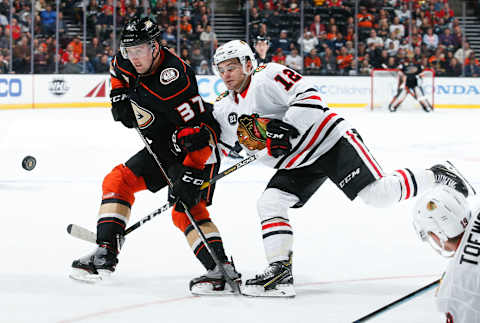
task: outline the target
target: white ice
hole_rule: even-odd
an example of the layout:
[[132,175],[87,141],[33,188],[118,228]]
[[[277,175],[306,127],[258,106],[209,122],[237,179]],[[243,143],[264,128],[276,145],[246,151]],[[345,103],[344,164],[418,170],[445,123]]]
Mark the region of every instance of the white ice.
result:
[[[293,299],[266,299],[239,297],[192,297],[188,290],[189,279],[205,272],[192,254],[182,233],[172,224],[169,212],[157,217],[129,235],[120,256],[120,262],[111,282],[95,285],[80,284],[67,278],[72,260],[90,252],[95,246],[68,236],[66,226],[72,222],[94,230],[100,200],[102,178],[115,166],[125,161],[143,146],[135,132],[113,122],[108,109],[46,109],[34,110],[0,111],[0,322],[163,322],[226,322],[309,322],[336,323],[351,322],[437,279],[445,267],[446,261],[418,239],[412,227],[410,211],[413,202],[403,202],[389,209],[370,208],[357,201],[351,202],[330,183],[326,183],[303,208],[290,211],[294,234],[294,269],[297,297]],[[338,109],[356,128],[386,172],[405,167],[424,168],[449,158],[476,187],[480,187],[479,110],[443,109],[430,114],[420,111],[374,112],[358,109]],[[256,210],[256,201],[273,171],[253,163],[222,179],[218,184],[211,213],[222,234],[227,253],[233,255],[236,267],[247,278],[264,269],[266,265]],[[411,323],[444,322],[443,316],[435,310],[433,289],[374,318],[370,322]],[[140,192],[133,207],[130,225],[166,202],[166,192]],[[27,154],[37,158],[37,167],[29,172],[21,168],[21,161]]]

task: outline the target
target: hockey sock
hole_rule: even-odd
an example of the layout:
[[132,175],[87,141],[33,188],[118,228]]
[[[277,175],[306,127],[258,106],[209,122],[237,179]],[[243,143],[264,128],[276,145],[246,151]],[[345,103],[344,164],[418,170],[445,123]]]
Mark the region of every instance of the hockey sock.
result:
[[418,195],[422,193],[432,187],[435,181],[433,174],[433,172],[426,170],[411,170],[407,168],[403,169],[395,170],[394,175],[397,176],[400,182],[401,192],[401,200],[405,200]]
[[[121,214],[121,210],[113,211],[112,207],[113,208],[128,208],[128,212],[130,210],[130,206],[126,206],[118,203],[102,203],[101,211],[97,223],[97,243],[104,242],[109,242],[116,245],[116,239],[117,235],[123,236],[125,231],[126,225],[128,221],[128,217]],[[105,210],[109,210],[112,212],[105,212]]]
[[263,221],[262,222],[262,234],[264,247],[268,262],[271,263],[278,261],[287,261],[293,245],[293,232],[289,223],[288,219],[277,217]]
[[[212,270],[215,268],[216,264],[193,225],[189,225],[185,230],[185,234],[190,245],[195,255],[202,264],[207,270]],[[202,231],[210,247],[218,258],[221,263],[227,262],[228,259],[225,253],[222,240],[217,228],[211,221],[210,219],[205,219],[197,222],[197,224]]]

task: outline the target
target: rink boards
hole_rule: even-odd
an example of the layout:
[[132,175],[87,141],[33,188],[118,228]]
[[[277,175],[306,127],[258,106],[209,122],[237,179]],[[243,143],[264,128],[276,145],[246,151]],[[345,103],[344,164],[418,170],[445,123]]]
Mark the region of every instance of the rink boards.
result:
[[[110,89],[109,75],[98,75],[94,74],[82,75],[0,75],[0,109],[59,108],[110,107],[108,96]],[[323,76],[314,77],[306,77],[312,80],[331,107],[352,108],[363,108],[368,107],[370,100],[370,92],[371,86],[370,77],[329,77]],[[480,108],[480,78],[448,78],[436,77],[435,82],[435,108]],[[198,85],[200,93],[206,101],[214,102],[217,96],[226,89],[221,80],[215,76],[197,76]]]

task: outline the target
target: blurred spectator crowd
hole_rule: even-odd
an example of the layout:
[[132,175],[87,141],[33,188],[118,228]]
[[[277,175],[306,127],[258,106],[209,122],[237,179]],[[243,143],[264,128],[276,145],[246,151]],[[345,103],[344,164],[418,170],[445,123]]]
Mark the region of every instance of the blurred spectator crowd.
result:
[[[210,24],[211,12],[205,1],[191,0],[182,1],[168,0],[117,0],[115,11],[113,0],[89,0],[86,9],[86,47],[82,42],[84,11],[82,0],[62,1],[58,16],[59,30],[59,52],[56,56],[56,31],[57,17],[55,0],[37,0],[35,4],[33,48],[34,73],[54,73],[57,60],[59,65],[59,73],[69,74],[82,73],[108,73],[111,60],[119,46],[121,30],[125,22],[135,17],[149,17],[158,22],[163,31],[162,44],[177,53],[177,46],[180,45],[178,52],[183,59],[192,65],[199,74],[211,74],[209,60],[217,45],[216,36]],[[11,68],[14,73],[31,73],[31,43],[32,39],[31,8],[31,0],[14,0],[11,14],[10,11],[10,0],[0,0],[0,73],[8,73]],[[10,62],[10,28],[12,28],[12,62]],[[77,26],[76,31],[68,30],[66,19],[73,26]],[[114,18],[117,23],[114,29]],[[176,32],[179,25],[180,33]]]
[[[447,0],[414,0],[411,4],[403,0],[360,0],[358,14],[355,18],[354,0],[304,0],[303,31],[300,16],[300,0],[248,0],[239,2],[249,11],[249,36],[261,62],[276,62],[311,75],[369,75],[372,68],[398,68],[410,61],[435,70],[436,76],[461,76],[463,71],[462,64],[465,63],[464,76],[480,76],[480,65],[468,43],[462,48],[463,35],[459,23]],[[60,1],[60,11],[57,17],[55,0],[39,0],[35,2],[33,24],[33,59],[34,73],[54,73],[57,60],[60,73],[108,73],[109,64],[118,47],[122,27],[127,20],[136,17],[152,17],[163,29],[162,44],[176,52],[200,74],[211,74],[211,56],[218,45],[217,36],[212,29],[210,5],[206,1],[191,0],[117,0],[115,8],[113,0],[89,0],[85,12],[87,39],[85,46],[81,37],[84,15],[82,0]],[[10,0],[0,0],[0,73],[8,73],[11,68],[14,73],[31,73],[32,12],[30,0],[14,0],[10,13]],[[58,17],[59,51],[56,56],[56,31]],[[10,63],[10,28],[13,37],[12,58]],[[358,21],[358,43],[355,43],[355,20]],[[77,31],[69,30],[68,26],[78,26]]]
[[360,0],[357,18],[358,30],[357,61],[355,58],[355,2],[351,0],[318,0],[304,1],[304,27],[301,31],[300,0],[249,0],[250,39],[262,61],[266,62],[271,61],[283,64],[300,71],[303,63],[304,74],[327,75],[369,75],[373,68],[399,68],[407,62],[413,62],[434,70],[437,76],[462,76],[462,63],[465,62],[465,76],[480,76],[480,65],[467,41],[462,49],[463,34],[457,19],[447,0],[414,0],[411,4],[403,0]]

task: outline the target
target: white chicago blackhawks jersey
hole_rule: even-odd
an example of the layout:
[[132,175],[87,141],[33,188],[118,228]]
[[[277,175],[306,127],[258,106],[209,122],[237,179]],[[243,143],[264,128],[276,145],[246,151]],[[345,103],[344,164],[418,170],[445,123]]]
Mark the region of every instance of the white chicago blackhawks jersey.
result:
[[275,158],[270,156],[260,159],[269,166],[280,169],[290,169],[309,165],[326,152],[352,127],[340,116],[329,109],[325,100],[320,94],[315,85],[296,72],[282,65],[274,63],[268,63],[257,68],[252,77],[250,83],[244,91],[238,94],[231,91],[226,92],[219,97],[214,105],[214,116],[220,124],[222,132],[220,140],[228,145],[233,146],[237,140],[237,119],[240,115],[256,113],[261,117],[279,119],[297,128],[300,134],[297,138],[291,139],[292,149],[291,154]]
[[449,262],[448,266],[437,293],[437,307],[442,312],[451,314],[453,318],[453,323],[467,323],[480,322],[480,208],[478,204],[472,208],[471,218],[465,232],[460,244],[453,259]]

